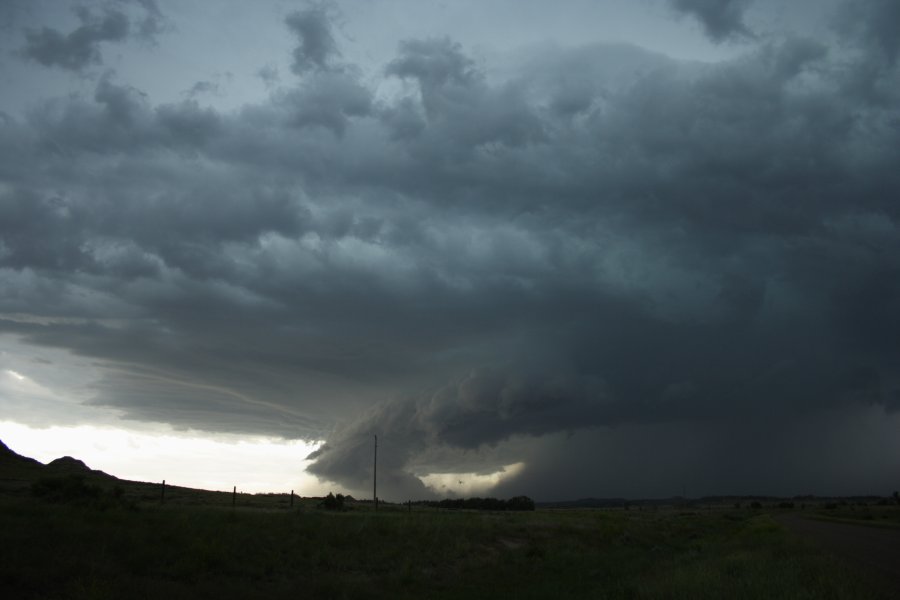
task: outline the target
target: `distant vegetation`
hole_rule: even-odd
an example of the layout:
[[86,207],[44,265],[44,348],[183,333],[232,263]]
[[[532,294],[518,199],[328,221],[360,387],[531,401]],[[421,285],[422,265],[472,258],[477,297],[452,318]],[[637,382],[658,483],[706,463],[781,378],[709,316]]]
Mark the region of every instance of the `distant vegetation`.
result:
[[112,487],[103,488],[99,485],[87,482],[84,475],[70,474],[71,475],[44,477],[39,479],[31,485],[31,493],[36,498],[55,503],[79,504],[104,509],[119,506],[135,508],[135,503],[125,498],[123,488],[117,485]]
[[533,500],[526,496],[516,496],[508,500],[504,500],[495,498],[484,498],[476,497],[464,499],[445,499],[438,501],[423,501],[418,504],[426,506],[445,509],[459,509],[476,510],[499,511],[535,511],[535,504]]
[[449,511],[426,507],[379,509],[360,504],[348,512],[332,512],[301,503],[298,508],[279,510],[145,504],[136,510],[119,507],[102,508],[92,503],[57,503],[26,497],[0,497],[0,594],[4,598],[215,598],[219,600],[254,598],[463,598],[598,598],[621,599],[821,598],[873,600],[882,597],[865,579],[786,531],[766,514],[733,510],[684,513],[679,511],[561,510],[514,512]]
[[321,501],[320,506],[328,510],[344,510],[345,506],[345,496],[339,493],[335,495],[331,492]]

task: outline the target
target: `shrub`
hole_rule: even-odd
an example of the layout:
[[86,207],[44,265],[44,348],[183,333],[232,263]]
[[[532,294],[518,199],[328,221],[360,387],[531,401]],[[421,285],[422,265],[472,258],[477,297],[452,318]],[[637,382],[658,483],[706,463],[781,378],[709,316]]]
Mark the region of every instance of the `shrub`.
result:
[[131,500],[125,497],[123,489],[117,485],[107,491],[95,484],[88,483],[83,475],[76,474],[71,475],[40,478],[31,485],[31,494],[35,497],[45,501],[53,503],[86,506],[103,510],[114,507],[124,507],[132,510],[137,508],[136,504]]
[[52,502],[60,503],[81,502],[88,502],[95,501],[101,497],[103,491],[97,486],[86,483],[84,477],[80,475],[69,475],[60,477],[48,477],[37,480],[31,486],[31,492],[33,496]]

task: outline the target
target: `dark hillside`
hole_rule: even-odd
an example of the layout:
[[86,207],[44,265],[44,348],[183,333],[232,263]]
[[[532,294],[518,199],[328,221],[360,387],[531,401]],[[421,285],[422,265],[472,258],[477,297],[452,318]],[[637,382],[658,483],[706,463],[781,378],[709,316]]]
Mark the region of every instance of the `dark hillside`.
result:
[[69,456],[65,456],[55,459],[46,465],[45,470],[54,475],[84,475],[88,477],[116,480],[114,476],[108,474],[100,470],[92,469],[82,461]]
[[28,457],[21,456],[12,450],[0,439],[0,465],[5,466],[9,464],[24,465],[30,465],[38,467],[42,467],[44,465],[36,460]]
[[36,460],[19,455],[0,441],[0,492],[14,494],[25,493],[32,482],[44,475],[45,466]]
[[32,484],[39,479],[58,477],[81,476],[95,483],[104,483],[111,484],[120,480],[99,470],[93,470],[80,460],[67,456],[56,459],[45,465],[34,459],[20,455],[8,447],[4,442],[0,441],[0,492],[15,495],[27,494]]

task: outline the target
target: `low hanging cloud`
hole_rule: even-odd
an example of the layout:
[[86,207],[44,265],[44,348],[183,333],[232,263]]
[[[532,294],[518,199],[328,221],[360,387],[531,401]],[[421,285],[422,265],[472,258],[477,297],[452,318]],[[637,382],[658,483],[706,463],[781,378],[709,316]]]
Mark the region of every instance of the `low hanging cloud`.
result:
[[296,74],[301,75],[311,70],[328,70],[341,55],[333,33],[332,22],[334,13],[337,9],[334,4],[327,2],[320,2],[307,5],[304,9],[292,12],[285,19],[285,23],[293,34],[295,34],[299,42],[293,53],[292,71]]
[[744,21],[744,14],[753,0],[670,0],[672,7],[678,11],[696,18],[700,23],[708,37],[713,41],[717,43],[740,38],[752,37],[753,34]]
[[591,423],[609,422],[610,414],[604,383],[596,378],[579,378],[557,374],[516,373],[498,369],[479,369],[430,393],[381,403],[336,431],[323,446],[309,456],[315,460],[309,471],[351,489],[361,489],[370,476],[372,449],[369,443],[380,431],[382,436],[381,469],[383,485],[391,495],[420,497],[429,493],[413,471],[421,468],[426,474],[436,468],[425,457],[429,450],[442,449],[475,451],[484,446],[495,446],[515,435],[539,435],[582,428]]
[[121,12],[107,9],[101,16],[96,16],[86,9],[75,11],[81,25],[67,35],[47,27],[40,29],[26,32],[26,43],[21,52],[23,57],[36,61],[45,66],[75,71],[80,71],[86,67],[101,64],[100,44],[104,42],[114,42],[123,40],[129,35],[130,23],[127,17]]
[[[165,31],[169,23],[154,0],[137,0],[133,2],[123,2],[107,5],[96,11],[86,6],[75,7],[73,11],[80,25],[68,33],[46,26],[36,29],[29,28],[25,30],[25,43],[18,53],[22,58],[36,62],[46,67],[53,67],[80,73],[89,67],[103,65],[102,48],[103,44],[120,43],[132,37],[138,37],[154,43],[157,35]],[[134,17],[130,15],[132,4],[139,9],[140,16]]]
[[[900,390],[898,365],[900,240],[896,166],[900,158],[895,64],[873,59],[873,45],[858,27],[840,33],[853,52],[839,53],[831,41],[794,35],[757,41],[736,59],[711,64],[681,61],[622,43],[532,50],[500,77],[479,67],[464,45],[445,37],[406,40],[372,74],[343,60],[327,5],[313,4],[287,18],[296,40],[293,82],[274,85],[268,98],[228,112],[202,104],[203,95],[163,104],[111,74],[98,79],[91,94],[46,99],[25,115],[0,119],[0,330],[33,346],[64,348],[91,361],[102,374],[92,385],[91,402],[133,419],[167,422],[179,427],[325,440],[309,470],[358,494],[368,490],[372,435],[378,435],[382,495],[401,499],[428,494],[419,475],[492,471],[519,461],[527,465],[499,489],[524,493],[536,482],[559,480],[539,450],[596,447],[618,452],[623,469],[648,464],[653,439],[696,441],[670,454],[702,465],[709,477],[748,462],[748,449],[727,446],[728,432],[759,440],[773,418],[790,431],[823,421],[838,440],[836,414],[896,417]],[[876,460],[870,482],[892,467],[887,458]]]
[[835,27],[842,34],[854,42],[862,44],[871,59],[882,61],[891,67],[895,66],[900,50],[900,5],[890,0],[873,0],[865,3],[845,3],[840,6],[834,18]]

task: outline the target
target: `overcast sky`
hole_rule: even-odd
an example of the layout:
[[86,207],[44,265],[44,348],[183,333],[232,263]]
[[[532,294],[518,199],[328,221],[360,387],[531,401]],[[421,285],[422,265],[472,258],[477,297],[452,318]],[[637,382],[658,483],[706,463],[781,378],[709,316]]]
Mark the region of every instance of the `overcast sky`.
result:
[[379,435],[379,494],[394,500],[476,492],[541,499],[690,494],[888,494],[900,485],[900,4],[893,0],[836,1],[718,0],[460,0],[230,1],[122,0],[97,1],[3,0],[0,4],[0,416],[4,441],[16,432],[83,427],[214,440],[263,440],[296,453],[296,477],[362,496],[371,490],[372,435]]

